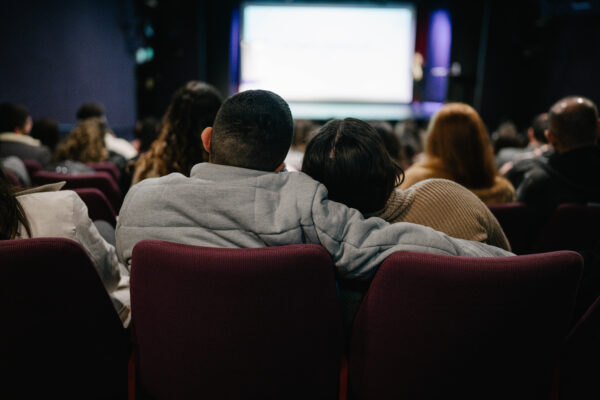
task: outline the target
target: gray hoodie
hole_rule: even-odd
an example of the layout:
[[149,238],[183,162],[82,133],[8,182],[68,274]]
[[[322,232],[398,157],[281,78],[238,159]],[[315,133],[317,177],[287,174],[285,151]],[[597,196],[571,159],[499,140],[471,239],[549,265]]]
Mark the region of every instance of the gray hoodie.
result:
[[160,178],[147,179],[133,186],[128,193],[121,208],[116,231],[118,258],[130,264],[133,247],[139,240],[154,239],[188,244],[214,247],[249,248],[309,243],[322,245],[332,256],[339,277],[350,279],[370,279],[378,266],[389,254],[398,251],[412,251],[440,254],[481,257],[513,255],[507,251],[481,243],[453,238],[427,227],[410,223],[389,224],[380,218],[365,218],[356,210],[327,199],[327,190],[323,185],[300,172],[274,173],[206,163],[201,163],[193,167],[190,178],[176,172]]

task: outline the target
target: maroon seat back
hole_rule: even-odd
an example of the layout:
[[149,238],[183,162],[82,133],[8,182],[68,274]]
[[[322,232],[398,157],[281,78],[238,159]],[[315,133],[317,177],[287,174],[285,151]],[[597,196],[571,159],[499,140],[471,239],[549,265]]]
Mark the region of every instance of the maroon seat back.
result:
[[114,181],[118,183],[120,179],[120,174],[119,170],[116,166],[116,165],[111,162],[107,161],[102,162],[88,163],[86,164],[89,166],[96,171],[101,171],[106,172],[110,174],[114,180]]
[[600,298],[599,296],[573,329],[567,339],[560,367],[559,394],[559,399],[600,399]]
[[0,333],[0,398],[59,398],[122,399],[127,398],[127,366],[129,355],[129,340],[116,311],[91,261],[78,243],[63,238],[41,238],[33,239],[0,241],[0,303],[2,322]]
[[109,201],[101,191],[95,188],[81,188],[72,190],[76,192],[86,205],[88,209],[88,215],[93,221],[98,220],[103,220],[110,223],[114,227],[116,227],[116,215]]
[[100,171],[92,173],[70,174],[63,174],[54,172],[42,171],[37,171],[32,177],[32,181],[34,185],[40,185],[62,181],[66,181],[65,189],[95,188],[104,193],[116,213],[120,210],[123,198],[119,188],[117,184],[109,173]]
[[499,222],[511,245],[512,252],[519,255],[531,253],[531,247],[537,236],[540,228],[540,223],[536,217],[532,209],[527,206],[523,203],[515,202],[502,204],[490,205],[489,208]]
[[354,322],[349,355],[349,394],[351,399],[378,399],[391,398],[424,399],[449,398],[516,399],[550,398],[553,375],[563,341],[568,331],[578,283],[582,269],[582,258],[576,253],[567,251],[545,254],[492,258],[472,258],[405,252],[393,254],[383,262],[375,276]]
[[23,160],[23,162],[27,170],[30,177],[31,177],[37,172],[42,170],[43,168],[41,164],[41,163],[36,160]]
[[573,250],[577,251],[593,249],[600,239],[600,206],[595,206],[571,203],[559,205],[551,215],[541,231],[533,247],[534,252],[543,252],[561,250]]
[[250,249],[208,248],[149,240],[138,243],[134,248],[132,258],[131,291],[134,345],[139,393],[158,399],[214,398],[225,399],[253,398],[258,399],[333,399],[337,397],[342,343],[341,321],[334,283],[334,269],[330,255],[319,245],[303,245]]

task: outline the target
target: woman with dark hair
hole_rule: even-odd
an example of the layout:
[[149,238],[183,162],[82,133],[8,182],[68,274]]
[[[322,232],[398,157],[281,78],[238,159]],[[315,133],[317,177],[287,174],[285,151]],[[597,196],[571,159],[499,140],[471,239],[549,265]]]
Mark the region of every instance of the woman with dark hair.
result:
[[499,224],[488,208],[471,192],[457,183],[443,179],[434,179],[426,180],[406,190],[396,189],[403,178],[403,171],[394,159],[388,153],[381,138],[371,125],[358,119],[349,118],[342,120],[333,120],[324,125],[307,146],[303,162],[302,171],[325,185],[328,189],[329,199],[340,202],[357,209],[366,217],[375,216],[382,218],[391,223],[400,222],[410,222],[428,226],[454,237],[483,242],[509,250],[510,245]]
[[163,119],[163,125],[160,135],[153,143],[149,151],[141,155],[135,166],[132,182],[134,184],[146,178],[163,176],[173,172],[180,172],[188,177],[192,167],[196,164],[208,160],[208,154],[204,149],[201,139],[201,134],[204,129],[212,125],[223,100],[216,88],[203,82],[191,81],[176,91]]
[[459,103],[448,103],[432,119],[429,129],[425,147],[425,159],[411,166],[406,172],[404,181],[400,187],[405,189],[422,180],[430,178],[442,178],[452,180],[464,186],[473,192],[487,205],[503,203],[514,201],[515,197],[515,190],[511,183],[506,179],[500,176],[497,170],[493,151],[484,124],[477,112],[467,104]]

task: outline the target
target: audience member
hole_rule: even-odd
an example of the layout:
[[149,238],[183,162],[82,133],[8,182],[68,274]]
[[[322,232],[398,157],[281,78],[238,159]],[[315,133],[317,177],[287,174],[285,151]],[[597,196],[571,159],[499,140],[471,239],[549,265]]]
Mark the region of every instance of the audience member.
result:
[[500,173],[513,184],[515,188],[519,187],[526,173],[533,168],[539,163],[543,163],[548,162],[548,158],[554,153],[554,149],[550,144],[546,138],[546,132],[548,129],[548,113],[538,115],[534,120],[532,127],[528,131],[528,137],[532,130],[534,139],[527,147],[531,150],[514,156],[513,160],[503,165],[500,169]]
[[[71,239],[81,244],[97,269],[99,275],[109,293],[115,292],[119,286],[124,289],[128,286],[128,277],[121,278],[121,270],[126,271],[118,262],[115,248],[103,239],[93,222],[89,219],[87,207],[75,192],[66,190],[58,191],[64,182],[53,184],[18,192],[6,180],[3,174],[0,179],[0,240],[35,237],[59,237]],[[122,290],[118,294],[119,300],[113,296],[113,303],[124,321],[129,314],[124,305],[129,303],[128,290]]]
[[284,168],[283,162],[292,141],[293,131],[292,115],[286,101],[270,91],[254,90],[236,94],[223,103],[215,119],[213,127],[207,127],[202,134],[202,141],[209,155],[209,161],[195,165],[189,177],[179,173],[147,180],[132,186],[124,201],[119,217],[116,232],[118,253],[121,260],[130,264],[133,246],[141,240],[150,238],[175,242],[216,247],[257,247],[307,243],[321,244],[330,252],[340,277],[360,279],[371,278],[377,266],[390,254],[396,251],[409,250],[432,253],[471,256],[502,256],[511,254],[504,250],[481,243],[452,238],[430,228],[408,223],[389,224],[378,218],[364,219],[358,211],[327,199],[327,189],[303,173],[295,172],[277,173]]
[[442,178],[452,180],[464,186],[475,193],[483,202],[489,205],[514,201],[515,192],[513,187],[508,180],[498,175],[492,150],[484,124],[477,112],[467,104],[459,103],[448,103],[433,118],[430,124],[425,147],[425,159],[406,170],[404,182],[400,185],[400,189],[405,189],[420,181],[430,178]]
[[523,182],[519,186],[517,190],[517,200],[532,206],[542,214],[548,214],[557,206],[562,203],[577,202],[577,203],[600,202],[600,179],[597,173],[600,169],[600,149],[597,144],[598,138],[598,111],[596,105],[590,100],[585,97],[565,97],[552,106],[549,112],[549,127],[546,132],[546,136],[550,144],[556,151],[546,159],[537,159],[531,163],[531,169],[524,174]]
[[525,146],[523,139],[520,135],[515,124],[511,121],[505,121],[500,124],[497,130],[492,133],[492,139],[495,156],[501,151],[505,149],[523,149]]
[[137,122],[134,130],[134,134],[135,138],[132,144],[134,148],[139,152],[137,153],[143,153],[149,150],[151,145],[158,136],[160,132],[160,122],[157,118],[151,117],[146,117],[141,120]]
[[31,131],[31,136],[37,139],[44,145],[49,148],[50,152],[54,152],[57,146],[61,139],[58,123],[52,119],[46,118],[42,118],[34,122]]
[[301,170],[327,187],[329,199],[340,202],[358,210],[365,216],[377,216],[391,223],[400,222],[410,222],[431,227],[454,237],[484,242],[510,251],[510,245],[499,224],[489,209],[480,199],[467,189],[457,183],[443,179],[428,179],[418,183],[406,190],[395,190],[404,173],[398,163],[389,154],[376,130],[367,123],[357,119],[348,118],[343,120],[332,120],[322,127],[308,145]]
[[101,120],[97,118],[90,118],[81,121],[69,134],[56,151],[53,158],[55,162],[49,165],[48,169],[58,172],[65,173],[72,173],[93,172],[93,169],[84,164],[86,163],[99,162],[108,160],[109,154],[102,136]]
[[542,113],[535,116],[530,126],[527,131],[528,145],[524,148],[510,148],[502,149],[498,154],[496,158],[497,164],[500,168],[500,173],[509,179],[515,187],[521,182],[515,183],[509,176],[508,172],[519,162],[523,160],[541,156],[547,157],[553,148],[548,144],[545,133],[548,127],[548,113]]
[[94,118],[90,118],[82,121],[72,130],[66,138],[64,143],[60,145],[55,154],[55,159],[60,161],[65,160],[70,160],[79,161],[84,163],[106,161],[109,155],[102,138],[101,120]]
[[49,162],[51,155],[49,149],[41,144],[40,141],[29,136],[32,126],[32,121],[29,110],[23,105],[11,103],[2,103],[0,106],[0,157],[16,156],[23,160],[34,160],[45,166]]
[[[102,137],[109,152],[111,157],[111,161],[121,169],[125,166],[125,160],[128,160],[136,156],[137,152],[133,146],[126,140],[118,137],[108,127],[106,115],[104,107],[101,103],[90,102],[81,105],[76,114],[77,120],[81,122],[91,118],[99,119],[101,123]],[[123,158],[123,160],[112,159],[113,154]]]
[[393,126],[389,122],[383,121],[372,121],[368,123],[373,127],[380,137],[388,153],[403,169],[409,167],[412,163],[407,160],[405,155],[404,150],[399,138],[394,131]]
[[399,122],[395,126],[394,130],[399,139],[406,158],[407,167],[421,160],[423,149],[423,131],[416,120],[412,119],[407,119],[407,120]]
[[208,155],[202,146],[200,135],[206,127],[211,126],[222,102],[222,97],[215,87],[202,82],[192,80],[176,91],[164,117],[162,130],[159,137],[153,143],[150,150],[142,155],[136,163],[132,181],[132,185],[146,178],[163,176],[173,172],[178,172],[188,176],[192,167],[197,163],[208,160]]

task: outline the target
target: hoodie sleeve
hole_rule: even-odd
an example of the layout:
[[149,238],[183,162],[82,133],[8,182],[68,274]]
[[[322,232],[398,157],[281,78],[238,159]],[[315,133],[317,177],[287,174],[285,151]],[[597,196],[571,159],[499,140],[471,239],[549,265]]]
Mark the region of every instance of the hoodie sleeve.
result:
[[116,289],[120,280],[120,273],[119,264],[115,248],[104,240],[89,217],[87,208],[85,204],[74,191],[72,192],[73,218],[75,225],[75,240],[80,243],[94,264],[106,288],[109,293]]
[[438,254],[477,257],[489,257],[510,256],[514,254],[496,247],[477,242],[454,238],[428,227],[406,222],[390,224],[379,218],[374,217],[366,219],[356,210],[327,199],[327,190],[320,183],[314,197],[312,207],[312,217],[319,242],[331,253],[339,275],[344,278],[355,279],[370,279],[381,262],[388,256],[397,251],[411,251]]

